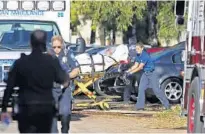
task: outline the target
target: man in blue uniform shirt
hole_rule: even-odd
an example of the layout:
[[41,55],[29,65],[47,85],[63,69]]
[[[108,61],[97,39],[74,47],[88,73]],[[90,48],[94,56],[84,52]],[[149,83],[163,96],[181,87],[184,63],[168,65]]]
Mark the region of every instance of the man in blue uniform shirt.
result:
[[[52,45],[53,49],[50,53],[57,56],[60,62],[62,67],[69,75],[71,79],[77,77],[79,73],[79,65],[73,54],[71,50],[67,49],[65,53],[65,51],[62,37],[58,36],[54,36],[52,39]],[[64,92],[60,101],[59,108],[59,113],[61,120],[61,125],[62,125],[61,129],[61,133],[68,133],[70,124],[71,113],[72,105],[72,90],[74,90],[75,86],[74,87],[74,82],[72,79],[69,86]],[[56,101],[57,103],[59,97],[62,93],[62,92],[59,85],[55,85],[53,90],[53,94]],[[53,119],[52,129],[51,132],[54,133],[58,133],[57,124],[58,119],[57,117]]]
[[135,60],[136,60],[134,65],[127,71],[128,75],[138,72],[143,69],[143,73],[141,77],[138,92],[138,97],[136,106],[137,110],[144,110],[145,100],[145,90],[148,88],[152,88],[154,93],[164,106],[167,110],[168,109],[170,108],[170,104],[162,90],[160,89],[159,84],[159,79],[158,79],[156,74],[155,73],[155,66],[149,54],[147,53],[142,44],[138,43],[136,46],[137,55]]

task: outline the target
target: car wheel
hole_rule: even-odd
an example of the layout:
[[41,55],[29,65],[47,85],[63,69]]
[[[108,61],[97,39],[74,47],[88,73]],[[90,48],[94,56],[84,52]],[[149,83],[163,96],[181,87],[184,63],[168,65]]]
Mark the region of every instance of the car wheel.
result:
[[170,78],[172,79],[168,79],[163,82],[161,86],[161,89],[164,91],[165,95],[171,104],[172,103],[179,103],[183,93],[182,83],[179,79],[175,78]]
[[107,96],[107,94],[105,93],[107,89],[107,87],[100,85],[102,84],[102,80],[100,79],[98,80],[94,83],[94,89],[97,94],[101,96]]

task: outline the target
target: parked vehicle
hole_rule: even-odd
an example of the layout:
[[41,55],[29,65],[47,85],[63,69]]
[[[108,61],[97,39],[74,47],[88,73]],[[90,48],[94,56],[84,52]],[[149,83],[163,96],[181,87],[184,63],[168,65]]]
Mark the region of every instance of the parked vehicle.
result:
[[149,53],[153,53],[161,51],[167,49],[169,47],[151,47],[153,48],[148,48],[147,51]]
[[100,46],[96,47],[90,48],[85,51],[85,53],[87,53],[91,55],[97,54],[99,52],[104,50],[105,49],[107,48],[104,46]]
[[[181,60],[181,53],[184,49],[184,43],[186,42],[181,42],[175,46],[165,50],[151,54],[151,57],[154,61],[156,66],[155,71],[157,71],[157,74],[160,79],[159,78],[160,85],[159,85],[162,90],[164,90],[164,93],[171,103],[177,103],[179,102],[181,97],[182,97],[182,85],[182,78],[180,74],[183,69],[183,63]],[[115,67],[111,67],[107,72],[109,72],[109,76],[105,76],[105,78],[103,78],[95,83],[96,87],[95,88],[96,92],[101,95],[110,94],[122,94],[122,89],[126,86],[120,77],[120,74],[122,74],[124,70],[128,69],[128,67],[131,63],[127,64],[126,62],[122,62],[119,66]],[[140,80],[142,73],[140,72],[141,73],[136,73],[136,77],[131,80],[132,84],[132,85],[135,90],[133,90],[133,94],[137,96],[137,89],[140,82]],[[153,91],[149,88],[146,92],[147,97],[153,99]]]

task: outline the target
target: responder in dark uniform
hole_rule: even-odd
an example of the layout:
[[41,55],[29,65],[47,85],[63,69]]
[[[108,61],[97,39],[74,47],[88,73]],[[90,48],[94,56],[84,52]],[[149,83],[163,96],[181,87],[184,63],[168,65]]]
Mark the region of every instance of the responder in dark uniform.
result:
[[[71,79],[72,79],[78,76],[79,72],[79,67],[78,63],[75,58],[71,50],[67,49],[66,50],[64,49],[63,40],[60,36],[54,36],[52,39],[52,44],[53,50],[50,52],[57,56],[63,68],[69,75]],[[60,101],[59,109],[59,113],[61,120],[61,126],[62,124],[61,131],[63,133],[68,133],[70,124],[71,113],[72,101],[72,92],[75,88],[73,79],[70,83],[69,87],[66,89]],[[62,94],[62,93],[59,86],[57,85],[55,85],[53,90],[53,94],[56,101],[58,101],[59,96]],[[58,133],[57,125],[57,121],[58,119],[56,116],[53,120],[52,129],[52,133]]]
[[46,44],[47,36],[45,31],[39,30],[35,30],[31,35],[31,43],[32,51],[30,55],[25,55],[15,61],[8,75],[6,90],[5,90],[3,98],[2,110],[1,119],[9,116],[7,112],[7,108],[9,99],[11,97],[12,91],[14,87],[19,87],[19,94],[18,99],[19,111],[17,115],[18,126],[20,133],[50,133],[51,129],[52,121],[55,111],[54,106],[54,101],[52,93],[53,83],[56,82],[62,84],[66,82],[64,86],[69,84],[68,78],[69,78],[65,71],[64,72],[57,58],[54,57],[45,53],[46,51]]
[[159,84],[159,79],[158,79],[156,74],[155,73],[155,67],[153,61],[152,61],[150,56],[144,49],[143,45],[139,43],[139,44],[136,45],[136,49],[137,53],[136,60],[135,64],[127,71],[128,75],[130,75],[141,70],[143,70],[143,73],[141,77],[138,92],[138,97],[136,106],[137,110],[144,110],[145,100],[145,90],[148,88],[152,88],[154,93],[164,106],[167,110],[168,109],[170,108],[170,104],[162,90],[160,89]]

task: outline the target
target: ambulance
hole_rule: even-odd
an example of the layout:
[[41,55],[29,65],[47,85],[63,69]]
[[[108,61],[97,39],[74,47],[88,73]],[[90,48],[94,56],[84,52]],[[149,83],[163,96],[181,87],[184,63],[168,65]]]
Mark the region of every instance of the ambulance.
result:
[[47,47],[49,48],[51,45],[51,40],[52,36],[57,35],[61,35],[66,43],[70,42],[71,37],[70,34],[70,0],[5,0],[0,2],[0,100],[2,99],[4,91],[6,85],[3,80],[3,79],[7,77],[7,74],[11,65],[12,65],[14,61],[20,57],[21,53],[29,54],[31,52],[29,40],[30,40],[30,33],[36,29],[41,29],[47,31]]

